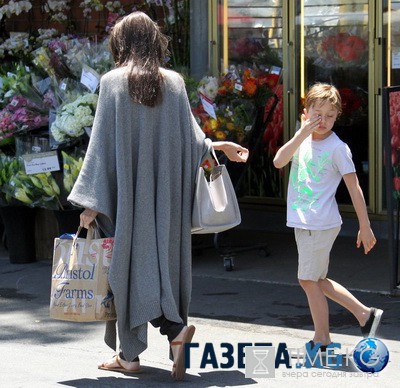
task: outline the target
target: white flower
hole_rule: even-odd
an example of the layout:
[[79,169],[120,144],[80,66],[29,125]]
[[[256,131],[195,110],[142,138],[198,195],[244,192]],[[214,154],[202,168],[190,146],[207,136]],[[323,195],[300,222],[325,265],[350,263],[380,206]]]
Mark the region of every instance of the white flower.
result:
[[50,16],[50,20],[53,21],[61,23],[67,21],[68,17],[67,16],[67,11],[69,11],[71,7],[70,4],[71,0],[59,1],[61,0],[47,0],[45,4],[44,5],[44,9]]
[[79,5],[79,7],[83,8],[83,13],[85,18],[91,18],[91,13],[94,8],[95,11],[99,11],[103,10],[104,6],[100,1],[101,0],[83,0]]
[[32,51],[32,48],[29,43],[29,33],[18,32],[14,33],[0,45],[1,50],[6,53],[12,56],[26,55]]
[[78,97],[75,101],[64,105],[57,113],[55,120],[51,126],[50,130],[55,140],[59,142],[62,142],[70,138],[78,137],[84,134],[84,127],[92,126],[98,99],[98,94],[89,93]]
[[105,4],[105,8],[109,11],[113,13],[118,13],[121,15],[125,14],[125,12],[123,9],[120,1],[109,1]]
[[0,21],[4,16],[4,15],[9,18],[10,17],[15,14],[15,15],[19,15],[23,12],[28,12],[31,8],[32,10],[32,5],[31,1],[18,1],[10,0],[9,3],[0,7]]
[[199,93],[203,94],[207,97],[212,100],[214,100],[217,95],[219,86],[218,79],[218,78],[210,76],[204,76],[199,83],[198,89]]
[[39,46],[43,46],[47,45],[47,43],[56,37],[59,33],[56,29],[52,28],[50,29],[38,29],[39,36],[36,38],[36,42]]

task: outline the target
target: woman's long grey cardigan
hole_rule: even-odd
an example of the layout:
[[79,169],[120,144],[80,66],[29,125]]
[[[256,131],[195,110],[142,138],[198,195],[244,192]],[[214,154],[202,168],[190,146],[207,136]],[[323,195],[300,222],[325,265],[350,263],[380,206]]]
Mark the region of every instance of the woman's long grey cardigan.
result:
[[[82,169],[68,199],[73,203],[98,212],[98,223],[108,236],[115,236],[115,246],[109,276],[110,285],[114,294],[117,313],[117,323],[120,346],[127,360],[132,360],[147,348],[147,322],[162,315],[172,321],[186,323],[191,295],[191,212],[196,172],[203,158],[207,155],[210,145],[191,113],[183,79],[173,71],[162,69],[165,83],[162,104],[153,108],[133,103],[128,93],[128,85],[124,67],[107,72],[101,79],[99,99],[89,145]],[[107,322],[105,341],[111,348],[116,349],[115,322]]]

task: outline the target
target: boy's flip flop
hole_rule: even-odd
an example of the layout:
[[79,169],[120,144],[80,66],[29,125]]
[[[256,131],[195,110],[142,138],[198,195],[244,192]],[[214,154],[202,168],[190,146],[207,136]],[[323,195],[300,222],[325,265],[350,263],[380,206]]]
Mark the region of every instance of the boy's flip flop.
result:
[[186,370],[185,363],[185,348],[184,344],[190,343],[193,337],[196,328],[192,325],[187,328],[184,334],[182,341],[175,341],[171,342],[170,346],[180,346],[179,352],[176,359],[173,365],[174,370],[171,375],[177,380],[183,380],[185,375]]
[[98,366],[98,369],[100,369],[108,371],[118,372],[130,374],[137,374],[142,372],[142,368],[141,370],[139,366],[139,368],[131,370],[123,367],[120,361],[120,357],[117,355],[116,355],[112,358],[115,358],[115,360],[118,365],[118,367],[109,367],[105,366],[105,362]]

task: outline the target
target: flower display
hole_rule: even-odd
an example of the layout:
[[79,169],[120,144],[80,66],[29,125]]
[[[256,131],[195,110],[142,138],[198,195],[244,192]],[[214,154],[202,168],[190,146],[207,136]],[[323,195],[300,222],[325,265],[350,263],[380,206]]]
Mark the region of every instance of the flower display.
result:
[[[28,99],[22,96],[14,96],[9,104],[6,105],[0,112],[0,118],[4,118],[5,121],[11,120],[13,125],[12,131],[16,132],[27,131],[42,127],[48,124],[48,111],[43,110],[38,106]],[[2,126],[0,123],[0,131],[2,130]]]
[[[147,0],[143,2],[130,2],[99,0],[81,0],[74,4],[71,0],[56,1],[48,0],[38,3],[27,1],[0,1],[0,15],[2,34],[0,38],[0,128],[0,155],[8,157],[0,162],[1,181],[0,206],[19,204],[52,208],[67,206],[66,196],[71,190],[82,166],[88,139],[89,131],[93,123],[98,97],[97,92],[101,76],[115,66],[109,47],[107,34],[119,17],[136,9],[155,16],[163,31],[172,38],[170,48],[169,65],[184,73],[181,67],[188,64],[189,0]],[[47,165],[43,169],[52,169],[53,173],[26,174],[23,163],[16,156],[23,155],[25,163],[30,153],[45,153],[51,150],[53,155],[36,155],[47,163],[55,163],[53,150],[57,150],[58,161],[63,160],[61,171]],[[12,17],[25,12],[31,13],[25,19],[27,33],[6,31],[10,27],[22,24],[24,16]],[[58,23],[64,24],[65,34],[55,28],[34,28],[41,16],[44,26],[54,26]],[[232,105],[234,120],[227,119],[237,125],[240,116],[238,108]],[[82,147],[82,151],[71,150],[71,145]],[[77,26],[83,34],[76,35],[73,29]],[[88,30],[96,28],[96,35],[88,34]],[[96,17],[96,23],[91,23],[89,19]],[[215,94],[219,86],[217,79]]]
[[219,85],[219,81],[217,77],[208,76],[204,76],[200,81],[197,90],[199,93],[205,96],[209,99],[213,101],[215,101],[214,100],[218,93]]
[[68,153],[64,151],[61,151],[63,162],[63,187],[67,194],[70,193],[82,167],[83,163],[84,155],[76,156]]
[[48,13],[50,16],[50,20],[56,22],[60,22],[62,23],[67,21],[68,19],[67,13],[70,9],[70,0],[61,1],[55,0],[47,0],[44,5],[44,11]]
[[63,142],[73,138],[83,136],[85,127],[92,126],[98,99],[98,94],[88,93],[78,97],[72,102],[63,105],[57,112],[55,121],[52,124],[50,129],[52,135],[57,142]]
[[347,32],[340,32],[334,35],[329,35],[325,36],[317,47],[317,51],[320,58],[318,59],[323,61],[325,65],[332,66],[342,66],[366,65],[367,47],[368,49],[367,40],[359,36],[353,35]]
[[257,109],[263,107],[270,96],[273,94],[272,88],[279,78],[275,75],[266,73],[260,69],[256,68],[240,67],[231,66],[229,70],[218,78],[208,76],[203,78],[199,83],[197,90],[199,94],[201,103],[196,103],[192,96],[193,112],[207,136],[216,140],[228,140],[237,142],[242,144],[246,144],[246,138],[252,128],[255,118]]
[[8,157],[2,157],[0,160],[0,185],[3,196],[3,200],[8,204],[18,204],[33,207],[40,207],[52,209],[57,209],[62,206],[59,200],[60,189],[51,173],[42,173],[27,175],[23,170],[22,163],[18,158]]
[[83,0],[79,5],[79,7],[83,8],[83,13],[84,17],[90,19],[91,17],[92,10],[99,11],[103,10],[104,6],[101,1],[97,0]]
[[105,5],[105,7],[108,11],[112,13],[121,15],[125,14],[125,12],[120,1],[108,1]]
[[10,139],[14,137],[15,134],[29,131],[48,125],[48,107],[43,102],[39,93],[32,87],[31,74],[17,66],[14,73],[9,72],[7,76],[2,76],[3,87],[0,91],[0,106],[3,106],[0,110],[0,145],[8,144]]
[[1,6],[0,9],[0,20],[4,18],[5,17],[9,18],[13,15],[18,15],[22,13],[23,12],[27,12],[31,10],[32,9],[32,5],[31,1],[17,1],[11,0],[6,4]]
[[[36,45],[40,47],[47,45],[50,41],[55,39],[56,37],[60,35],[60,34],[56,29],[52,28],[48,29],[38,29],[38,36],[36,36]],[[56,2],[58,3],[62,3],[64,2],[58,1]]]
[[20,59],[26,59],[32,51],[33,48],[29,40],[29,33],[19,32],[17,33],[12,33],[10,37],[3,42],[0,46],[0,58],[5,58],[3,57],[9,56]]
[[110,51],[108,48],[108,39],[104,39],[99,42],[92,42],[86,39],[82,40],[73,39],[67,42],[67,47],[65,55],[65,60],[66,64],[77,79],[81,76],[83,68],[85,65],[96,71],[100,76],[114,67],[114,62]]
[[391,130],[391,159],[393,171],[393,186],[394,190],[393,194],[395,199],[400,199],[400,92],[392,92],[389,96],[389,100],[390,124],[389,126]]

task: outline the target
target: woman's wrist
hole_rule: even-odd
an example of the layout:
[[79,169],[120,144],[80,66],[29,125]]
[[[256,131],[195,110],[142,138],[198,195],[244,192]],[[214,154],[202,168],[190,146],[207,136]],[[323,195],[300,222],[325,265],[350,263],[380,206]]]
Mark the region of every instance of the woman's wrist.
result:
[[214,141],[216,142],[212,142],[212,147],[213,145],[214,150],[218,150],[223,151],[228,146],[230,142],[226,141]]

